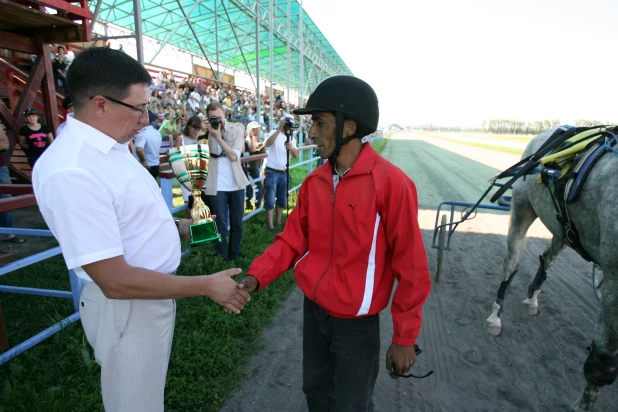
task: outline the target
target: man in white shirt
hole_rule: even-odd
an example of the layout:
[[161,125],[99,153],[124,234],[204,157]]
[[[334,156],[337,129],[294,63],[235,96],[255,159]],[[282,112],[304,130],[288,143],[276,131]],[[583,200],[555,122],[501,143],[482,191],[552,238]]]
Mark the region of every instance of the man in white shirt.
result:
[[199,93],[198,93],[194,91],[194,92],[191,93],[189,97],[189,103],[191,107],[191,109],[195,112],[197,108],[200,108],[199,103],[199,97],[200,99]]
[[[71,100],[70,96],[66,96],[63,100],[62,105],[63,108],[66,112],[67,119],[69,117],[73,117],[74,110],[73,108],[73,104]],[[58,127],[55,135],[58,136],[62,131],[66,125],[66,119],[65,122],[61,123]]]
[[163,411],[164,389],[174,327],[176,297],[207,296],[230,311],[240,313],[249,295],[230,277],[239,273],[240,269],[232,269],[207,276],[174,277],[181,255],[179,233],[187,234],[190,221],[181,219],[175,223],[155,182],[128,150],[128,144],[137,132],[148,123],[147,108],[151,79],[147,71],[130,56],[113,49],[95,47],[85,50],[76,57],[68,72],[75,114],[67,119],[65,130],[39,160],[33,172],[33,186],[39,207],[47,224],[60,244],[67,267],[87,281],[80,298],[79,309],[86,337],[94,349],[96,361],[101,365],[101,384],[104,409],[109,412]]
[[160,158],[160,151],[162,144],[162,137],[158,130],[150,124],[141,129],[134,139],[134,154],[137,160],[147,169],[155,180],[159,174]]
[[281,229],[282,212],[286,206],[288,187],[288,172],[287,167],[288,159],[288,150],[293,158],[298,157],[298,150],[295,142],[291,135],[289,140],[284,132],[284,128],[289,119],[285,116],[279,121],[278,128],[265,142],[263,146],[268,148],[268,155],[265,174],[264,199],[264,207],[266,211],[268,228],[271,233],[277,233],[273,223],[273,211],[276,201],[276,226]]

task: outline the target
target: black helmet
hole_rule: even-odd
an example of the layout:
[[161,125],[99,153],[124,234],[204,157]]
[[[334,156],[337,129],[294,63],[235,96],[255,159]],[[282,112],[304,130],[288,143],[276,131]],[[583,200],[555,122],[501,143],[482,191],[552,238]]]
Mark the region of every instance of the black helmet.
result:
[[[336,117],[336,142],[335,149],[329,160],[334,167],[337,158],[342,147],[356,138],[361,138],[372,133],[377,129],[379,117],[378,99],[373,89],[364,81],[352,76],[342,75],[336,75],[323,80],[309,97],[306,107],[294,110],[295,115],[309,114],[315,112],[334,112]],[[343,139],[343,127],[345,118],[354,120],[358,127],[354,135]]]
[[293,110],[295,114],[308,114],[321,111],[335,112],[339,112],[357,123],[365,134],[361,137],[372,133],[377,129],[379,117],[378,99],[373,89],[367,83],[362,80],[352,76],[342,75],[336,75],[323,80],[316,88],[310,96],[305,108]]

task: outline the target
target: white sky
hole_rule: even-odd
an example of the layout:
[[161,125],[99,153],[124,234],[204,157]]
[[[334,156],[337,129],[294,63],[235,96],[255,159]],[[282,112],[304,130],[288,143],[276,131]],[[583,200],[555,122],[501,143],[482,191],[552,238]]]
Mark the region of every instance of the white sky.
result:
[[479,125],[484,120],[500,118],[528,121],[558,118],[563,123],[571,123],[575,118],[618,122],[618,49],[618,0],[345,0],[303,0],[303,6],[355,75],[366,81],[376,90],[380,103],[381,123],[460,125]]

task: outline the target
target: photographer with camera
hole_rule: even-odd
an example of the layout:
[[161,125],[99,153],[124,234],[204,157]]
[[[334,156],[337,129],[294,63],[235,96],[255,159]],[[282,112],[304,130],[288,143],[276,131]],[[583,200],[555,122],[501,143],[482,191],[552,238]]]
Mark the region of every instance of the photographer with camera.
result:
[[[242,219],[244,214],[245,194],[245,188],[249,183],[242,169],[240,161],[241,153],[244,149],[244,130],[225,120],[225,112],[220,102],[212,102],[206,107],[207,119],[203,122],[206,128],[210,154],[209,174],[206,183],[205,192],[212,206],[212,213],[216,215],[216,224],[221,235],[221,243],[215,244],[215,250],[218,255],[226,260],[236,259],[240,253],[242,233]],[[230,229],[229,248],[227,236],[228,209]]]
[[288,187],[288,151],[294,159],[298,157],[298,151],[295,141],[292,137],[292,130],[297,127],[294,123],[294,117],[288,114],[284,114],[278,125],[278,129],[265,141],[264,146],[268,148],[268,155],[265,175],[264,206],[266,211],[268,228],[271,233],[277,232],[273,224],[273,210],[276,202],[276,225],[281,229],[282,211],[286,206]]

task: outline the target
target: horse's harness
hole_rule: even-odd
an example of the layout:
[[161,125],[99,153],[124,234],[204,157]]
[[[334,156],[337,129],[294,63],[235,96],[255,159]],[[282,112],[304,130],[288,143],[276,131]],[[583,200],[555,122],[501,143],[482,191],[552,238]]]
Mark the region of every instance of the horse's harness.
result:
[[618,155],[618,151],[613,148],[618,141],[618,126],[573,127],[569,126],[563,126],[556,129],[553,133],[533,155],[528,156],[495,177],[493,181],[507,177],[512,178],[502,186],[491,199],[493,203],[503,195],[520,177],[534,174],[538,175],[538,181],[548,188],[556,213],[556,217],[562,227],[563,237],[569,245],[587,261],[592,260],[581,243],[578,232],[568,213],[567,204],[576,200],[590,171],[603,154],[610,151]]

